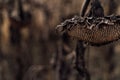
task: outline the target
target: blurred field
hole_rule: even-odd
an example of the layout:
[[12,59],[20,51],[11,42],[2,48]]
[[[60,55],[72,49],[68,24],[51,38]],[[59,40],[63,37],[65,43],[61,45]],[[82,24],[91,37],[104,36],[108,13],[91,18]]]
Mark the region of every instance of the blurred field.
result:
[[[77,71],[73,68],[74,64],[75,56],[75,51],[76,41],[74,40],[69,39],[69,41],[66,41],[67,37],[62,37],[61,39],[61,36],[55,32],[55,27],[59,24],[66,19],[72,18],[76,15],[80,15],[81,8],[82,6],[83,0],[22,0],[22,3],[24,14],[28,13],[32,16],[25,17],[26,19],[25,21],[21,19],[20,20],[19,11],[18,0],[0,0],[0,80],[81,80],[80,76]],[[86,64],[91,76],[91,80],[119,80],[120,78],[120,46],[120,42],[116,41],[115,43],[111,43],[111,44],[99,47],[88,46],[85,53]],[[105,10],[105,15],[111,14],[115,14],[119,15],[120,13],[120,6],[119,4],[120,0],[105,0],[101,0],[101,2]],[[111,9],[110,2],[110,1],[113,3],[112,7]]]

